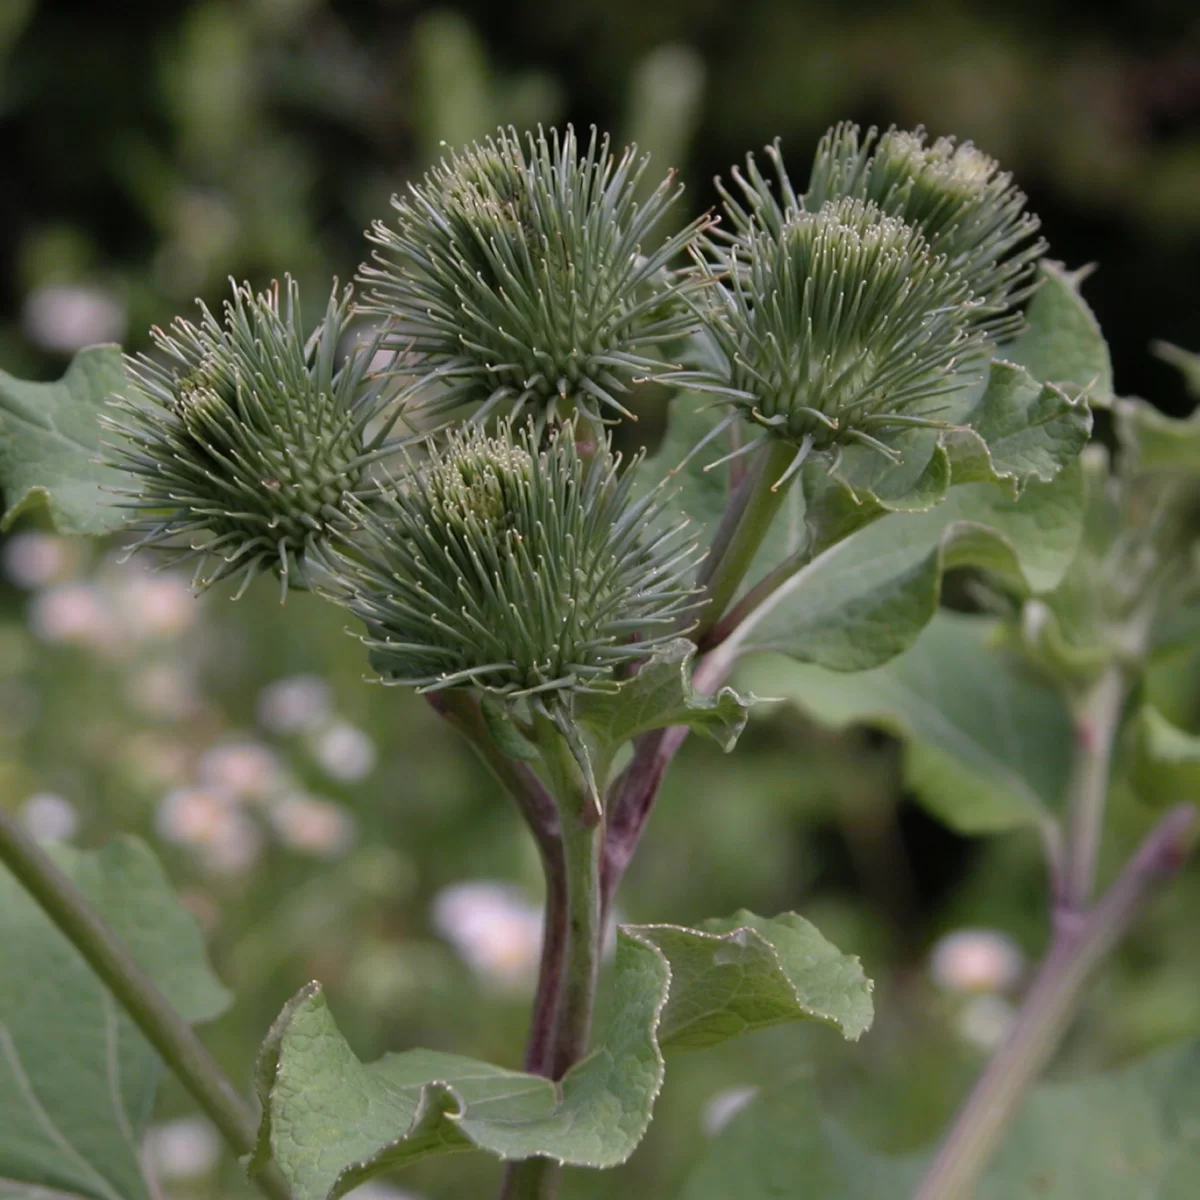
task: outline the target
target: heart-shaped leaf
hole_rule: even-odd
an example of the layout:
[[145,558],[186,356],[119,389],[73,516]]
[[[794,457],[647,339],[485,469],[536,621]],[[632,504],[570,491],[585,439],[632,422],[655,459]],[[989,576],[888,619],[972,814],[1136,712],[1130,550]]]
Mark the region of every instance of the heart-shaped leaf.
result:
[[355,1057],[334,1022],[318,984],[305,989],[286,1006],[263,1047],[258,1074],[264,1117],[252,1170],[274,1158],[299,1200],[334,1200],[373,1175],[435,1153],[480,1148],[507,1160],[543,1156],[574,1165],[609,1168],[626,1160],[644,1135],[664,1076],[664,1052],[712,1045],[745,1032],[790,1020],[817,1020],[857,1039],[872,1021],[870,987],[856,959],[839,953],[812,925],[792,913],[770,920],[740,913],[697,930],[667,925],[622,927],[618,933],[611,1023],[596,1039],[591,1053],[558,1083],[455,1055],[419,1050],[390,1055],[366,1066]]

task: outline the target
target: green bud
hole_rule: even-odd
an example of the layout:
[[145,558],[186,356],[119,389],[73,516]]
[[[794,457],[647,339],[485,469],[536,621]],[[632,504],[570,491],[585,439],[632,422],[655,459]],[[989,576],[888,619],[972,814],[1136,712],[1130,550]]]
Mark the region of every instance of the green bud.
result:
[[178,318],[168,331],[152,331],[158,353],[127,359],[131,387],[107,425],[119,435],[111,449],[114,461],[137,481],[127,505],[139,513],[140,546],[159,547],[174,561],[197,558],[196,583],[203,587],[240,572],[243,590],[258,572],[277,568],[285,595],[289,582],[300,582],[311,549],[347,520],[348,498],[373,493],[370,465],[385,452],[392,421],[379,419],[386,402],[386,375],[369,371],[379,340],[357,348],[343,364],[338,347],[350,320],[350,290],[332,293],[322,323],[307,341],[301,331],[298,286],[289,278],[282,299],[278,286],[256,296],[248,285],[236,286],[220,322],[204,305],[199,325]]
[[725,396],[746,418],[799,447],[796,468],[811,451],[829,451],[858,442],[895,458],[887,439],[898,430],[934,423],[940,397],[962,386],[962,372],[986,353],[987,340],[975,326],[971,292],[961,275],[932,253],[919,230],[861,200],[845,199],[826,204],[815,213],[793,208],[779,223],[753,222],[740,231],[733,260],[725,246],[707,242],[713,281],[704,320],[720,362],[709,369],[677,375],[681,382]]
[[660,489],[635,497],[632,472],[618,473],[619,461],[604,443],[591,459],[579,454],[572,422],[551,428],[542,447],[532,421],[517,432],[507,420],[492,437],[476,424],[459,427],[375,507],[358,506],[359,531],[326,557],[330,595],[366,623],[364,641],[384,682],[428,691],[466,683],[509,696],[600,690],[614,681],[617,669],[645,656],[653,646],[678,634],[679,617],[693,604],[694,545],[683,537],[682,527],[664,528]]
[[749,158],[746,177],[733,172],[741,194],[740,201],[726,192],[729,217],[740,234],[755,225],[777,229],[788,213],[801,207],[814,212],[829,202],[847,197],[874,202],[884,214],[899,218],[921,230],[933,254],[944,257],[950,269],[961,274],[976,298],[975,319],[995,338],[1009,336],[1020,328],[1021,318],[1013,309],[1031,293],[1037,261],[1047,249],[1045,241],[1033,238],[1040,221],[1025,211],[1026,198],[996,161],[969,143],[943,137],[927,143],[924,130],[909,132],[892,128],[879,137],[873,127],[863,136],[856,125],[843,122],[829,131],[818,145],[807,192],[797,197],[785,172],[777,143],[766,150],[779,176],[779,199]]
[[635,382],[663,371],[656,347],[685,335],[695,324],[682,297],[700,284],[694,273],[671,270],[670,263],[691,243],[703,220],[662,241],[654,233],[678,191],[669,175],[645,201],[635,199],[648,162],[629,147],[616,159],[595,131],[582,154],[572,129],[520,139],[513,130],[501,130],[485,143],[454,152],[393,202],[394,223],[376,222],[369,236],[377,246],[374,265],[361,269],[372,309],[394,322],[394,345],[409,354],[415,379],[410,395],[434,417],[466,404],[480,421],[501,406],[514,416],[528,409],[540,420],[577,409],[593,420],[628,413],[619,398]]

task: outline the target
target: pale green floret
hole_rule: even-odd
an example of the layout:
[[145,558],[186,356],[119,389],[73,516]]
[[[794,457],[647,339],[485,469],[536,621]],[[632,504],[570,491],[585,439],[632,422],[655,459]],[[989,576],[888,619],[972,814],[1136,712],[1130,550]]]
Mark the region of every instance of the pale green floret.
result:
[[704,223],[703,218],[665,239],[655,231],[679,191],[669,176],[642,202],[635,197],[648,162],[629,147],[616,159],[595,131],[582,151],[570,128],[522,137],[503,129],[485,143],[454,152],[393,202],[393,222],[376,222],[368,236],[375,243],[374,264],[361,269],[371,309],[393,323],[392,344],[407,355],[414,380],[409,395],[418,407],[436,418],[462,405],[474,406],[469,418],[481,420],[498,409],[515,415],[527,410],[539,420],[579,410],[594,420],[628,413],[620,398],[635,382],[664,370],[658,347],[684,336],[695,323],[681,297],[700,285],[695,276],[670,267]]
[[347,522],[348,499],[375,491],[370,465],[388,450],[391,421],[376,422],[387,404],[386,375],[370,374],[379,341],[358,347],[344,363],[339,346],[350,319],[350,292],[333,292],[320,327],[307,341],[300,327],[298,288],[290,279],[282,296],[278,287],[256,296],[247,285],[236,287],[220,322],[204,305],[198,326],[179,318],[168,331],[152,331],[158,353],[128,359],[131,388],[107,423],[118,436],[110,449],[115,462],[138,481],[127,503],[138,512],[139,546],[159,547],[174,561],[197,558],[196,582],[202,587],[241,573],[243,589],[261,571],[277,569],[283,588],[303,581],[304,565],[314,546]]
[[873,203],[843,198],[813,213],[794,209],[777,224],[751,223],[738,237],[736,261],[725,246],[708,242],[708,260],[714,277],[704,321],[721,363],[716,368],[678,375],[680,381],[727,397],[744,417],[798,446],[797,467],[810,452],[836,451],[839,447],[858,442],[894,458],[888,439],[896,430],[934,424],[941,397],[961,387],[964,373],[986,353],[986,339],[974,325],[972,295],[962,276],[932,252],[919,230],[897,218],[885,216]]
[[677,528],[663,528],[660,490],[637,499],[606,445],[591,459],[578,453],[573,424],[552,428],[543,447],[532,423],[516,433],[507,421],[493,438],[477,426],[460,427],[377,506],[359,509],[360,528],[354,539],[326,557],[330,596],[365,621],[365,640],[383,682],[428,691],[468,683],[504,695],[562,695],[612,686],[618,668],[644,656],[655,644],[678,634],[680,618],[693,603],[694,547]]

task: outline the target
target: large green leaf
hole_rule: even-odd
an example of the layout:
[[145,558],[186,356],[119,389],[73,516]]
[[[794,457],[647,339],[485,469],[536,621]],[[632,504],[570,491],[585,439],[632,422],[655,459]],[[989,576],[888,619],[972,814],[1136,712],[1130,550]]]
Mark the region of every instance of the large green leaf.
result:
[[868,1027],[872,1014],[869,985],[856,959],[841,954],[807,922],[791,913],[769,921],[743,912],[697,931],[674,926],[629,926],[619,930],[611,1021],[590,1054],[559,1083],[454,1055],[421,1050],[391,1055],[366,1066],[355,1057],[335,1024],[317,984],[305,989],[289,1004],[271,1031],[259,1062],[259,1087],[264,1113],[255,1165],[274,1157],[298,1200],[340,1197],[370,1176],[432,1154],[481,1148],[507,1160],[543,1156],[576,1165],[610,1167],[626,1160],[644,1135],[664,1074],[663,1051],[701,1047],[778,1022],[802,1019],[822,1021],[855,1039]]
[[62,379],[53,383],[27,383],[0,370],[0,482],[6,509],[0,528],[7,528],[18,514],[43,501],[56,528],[65,533],[94,535],[113,531],[129,521],[112,491],[125,480],[121,471],[96,462],[101,453],[101,429],[97,418],[110,397],[126,386],[122,354],[118,346],[103,345],[86,348],[77,354]]
[[[161,1067],[156,1055],[77,952],[8,872],[0,867],[0,1182],[15,1196],[59,1195],[104,1200],[150,1200],[139,1162],[139,1138],[150,1115]],[[49,851],[187,1020],[210,1020],[226,1006],[228,996],[206,965],[201,935],[192,917],[178,904],[156,860],[142,843],[122,838],[91,854],[56,846]]]
[[649,730],[684,725],[715,740],[726,752],[732,750],[745,726],[754,697],[740,695],[730,687],[723,687],[713,696],[697,693],[691,683],[691,663],[696,651],[695,643],[681,637],[662,646],[644,663],[638,673],[612,693],[584,694],[577,702],[576,716],[601,745],[602,757],[607,757],[615,748]]
[[[973,1195],[979,1200],[1194,1200],[1200,1175],[1200,1045],[1166,1050],[1120,1070],[1069,1083],[1043,1083],[1030,1094],[1011,1132]],[[895,1200],[912,1194],[923,1172],[922,1156],[892,1157],[859,1146],[845,1128],[822,1113],[814,1084],[806,1079],[757,1100],[736,1116],[686,1182],[680,1200]]]
[[997,483],[975,483],[952,488],[943,502],[927,513],[892,513],[825,550],[793,576],[745,621],[734,636],[741,649],[774,650],[836,670],[862,670],[877,666],[909,648],[937,610],[944,571],[954,566],[975,566],[991,571],[1017,592],[1038,593],[1054,588],[1071,562],[1080,536],[1085,494],[1077,459],[1049,483],[1031,482],[1016,500]]
[[1027,308],[1027,328],[1016,338],[1002,348],[1003,357],[1026,367],[1036,380],[1069,388],[1072,392],[1085,391],[1094,404],[1108,404],[1113,396],[1113,377],[1110,353],[1096,318],[1080,293],[1080,285],[1091,272],[1091,267],[1070,272],[1063,264],[1044,260],[1040,266],[1040,286]]
[[1068,774],[1072,741],[1071,721],[1056,692],[1026,670],[1014,656],[993,643],[998,622],[990,618],[942,611],[934,618],[911,649],[879,668],[857,673],[838,672],[776,656],[753,659],[738,674],[770,695],[792,701],[822,724],[838,727],[861,723],[886,730],[905,740],[906,782],[940,819],[963,832],[974,833],[1039,823],[1058,807]]

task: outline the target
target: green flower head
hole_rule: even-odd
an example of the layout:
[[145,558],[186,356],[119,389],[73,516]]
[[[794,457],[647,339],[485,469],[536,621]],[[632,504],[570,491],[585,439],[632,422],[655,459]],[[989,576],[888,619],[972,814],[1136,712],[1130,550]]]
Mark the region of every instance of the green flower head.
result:
[[642,201],[636,196],[648,162],[629,147],[616,159],[595,131],[582,151],[571,128],[521,138],[511,129],[450,156],[394,201],[393,222],[376,222],[369,236],[377,247],[374,264],[361,270],[371,308],[392,322],[394,345],[408,354],[414,377],[410,397],[435,418],[465,404],[479,420],[502,406],[513,416],[527,410],[539,419],[578,410],[594,420],[629,414],[619,398],[636,381],[664,370],[656,348],[686,334],[695,324],[680,296],[700,285],[694,275],[670,267],[704,222],[700,221],[665,239],[655,232],[678,191],[670,176]]
[[749,157],[746,175],[733,172],[740,196],[724,191],[730,223],[741,236],[754,227],[777,229],[788,214],[802,208],[814,213],[830,202],[849,197],[875,203],[883,214],[899,218],[920,230],[934,255],[944,257],[949,268],[960,273],[976,298],[975,319],[996,339],[1019,330],[1021,318],[1014,308],[1031,293],[1037,261],[1046,251],[1046,242],[1034,237],[1040,221],[1025,210],[1026,198],[994,160],[969,143],[943,137],[928,143],[923,129],[909,132],[893,128],[878,136],[874,127],[862,135],[855,124],[841,123],[829,131],[818,145],[806,193],[797,196],[785,171],[777,142],[766,150],[780,180],[778,197]]
[[897,430],[934,424],[939,398],[961,386],[960,374],[986,353],[987,341],[975,325],[972,295],[962,275],[933,253],[919,230],[897,218],[886,216],[871,202],[845,199],[828,203],[815,212],[795,208],[775,226],[753,223],[738,235],[736,260],[722,244],[707,242],[713,282],[705,309],[705,325],[716,354],[716,366],[678,376],[683,383],[725,396],[745,418],[797,446],[796,469],[811,451],[834,451],[851,444],[867,445],[889,457],[897,456],[887,439]]
[[680,527],[664,528],[659,489],[635,497],[631,472],[621,473],[606,444],[591,458],[579,453],[572,422],[550,428],[543,444],[532,421],[518,431],[506,420],[492,437],[477,425],[460,426],[375,507],[359,506],[357,535],[327,556],[330,595],[366,623],[364,641],[384,682],[430,691],[465,683],[510,696],[598,690],[613,683],[617,669],[645,655],[655,644],[677,634],[679,619],[694,602],[690,580],[697,554]]
[[277,286],[257,296],[247,285],[236,286],[220,320],[204,305],[198,326],[178,318],[168,331],[152,331],[158,353],[127,359],[131,387],[107,423],[117,436],[111,448],[113,461],[136,480],[126,503],[139,514],[140,546],[159,547],[174,561],[197,558],[196,583],[203,587],[240,573],[244,589],[260,571],[277,569],[283,588],[302,581],[310,550],[346,521],[349,498],[374,492],[370,465],[385,452],[392,422],[385,418],[387,372],[373,375],[370,365],[379,348],[377,342],[359,346],[344,363],[338,350],[350,318],[350,292],[333,290],[322,322],[309,339],[301,332],[298,287],[290,278],[282,294]]

